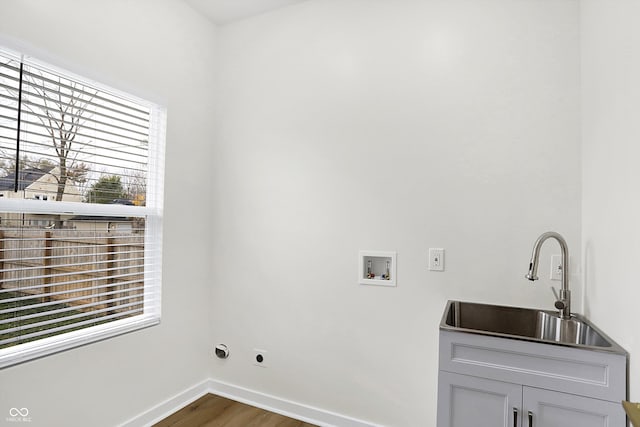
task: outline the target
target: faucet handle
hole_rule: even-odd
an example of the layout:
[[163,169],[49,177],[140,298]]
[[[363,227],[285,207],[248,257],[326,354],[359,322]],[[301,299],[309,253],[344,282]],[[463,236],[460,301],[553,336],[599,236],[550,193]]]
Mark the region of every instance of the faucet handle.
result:
[[560,297],[554,286],[550,287],[553,293],[556,300],[554,304],[555,308],[559,310],[563,310],[566,306],[566,302],[561,298]]

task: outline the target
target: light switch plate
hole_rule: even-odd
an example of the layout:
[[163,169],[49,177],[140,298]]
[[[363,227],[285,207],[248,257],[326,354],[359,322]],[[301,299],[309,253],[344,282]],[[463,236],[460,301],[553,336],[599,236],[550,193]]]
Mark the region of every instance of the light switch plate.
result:
[[550,279],[553,280],[558,281],[562,280],[562,270],[563,268],[561,255],[553,255],[551,256]]
[[444,248],[429,248],[429,264],[428,269],[431,271],[444,271]]

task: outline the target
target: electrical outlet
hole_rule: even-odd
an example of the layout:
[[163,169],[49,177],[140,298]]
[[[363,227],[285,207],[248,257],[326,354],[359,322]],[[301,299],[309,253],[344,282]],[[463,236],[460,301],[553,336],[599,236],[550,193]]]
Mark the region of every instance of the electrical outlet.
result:
[[563,270],[562,259],[561,255],[552,255],[551,258],[550,279],[556,281],[562,280],[562,274]]
[[268,355],[267,357],[268,352],[266,350],[258,349],[254,349],[254,354],[253,363],[255,366],[264,367],[268,367]]
[[428,270],[433,271],[444,271],[444,248],[429,248],[429,261]]

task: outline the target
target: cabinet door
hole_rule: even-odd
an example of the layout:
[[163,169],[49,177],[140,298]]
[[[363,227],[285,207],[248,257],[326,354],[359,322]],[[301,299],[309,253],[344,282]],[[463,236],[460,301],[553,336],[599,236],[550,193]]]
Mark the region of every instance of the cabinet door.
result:
[[[563,393],[528,387],[523,387],[523,415],[525,419],[522,427],[565,427],[569,426],[592,427],[626,427],[626,418],[622,404]],[[532,415],[530,424],[529,420],[529,411]]]
[[437,427],[519,427],[524,426],[520,410],[522,402],[522,386],[514,384],[440,371],[439,375]]

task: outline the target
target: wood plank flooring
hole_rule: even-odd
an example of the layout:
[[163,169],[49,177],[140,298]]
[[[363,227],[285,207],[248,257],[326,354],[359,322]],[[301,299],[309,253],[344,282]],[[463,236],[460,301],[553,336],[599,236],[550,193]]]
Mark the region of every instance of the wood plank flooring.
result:
[[199,399],[154,425],[154,427],[317,427],[310,424],[254,407],[211,394],[207,394]]

